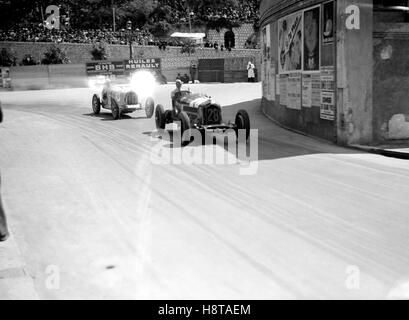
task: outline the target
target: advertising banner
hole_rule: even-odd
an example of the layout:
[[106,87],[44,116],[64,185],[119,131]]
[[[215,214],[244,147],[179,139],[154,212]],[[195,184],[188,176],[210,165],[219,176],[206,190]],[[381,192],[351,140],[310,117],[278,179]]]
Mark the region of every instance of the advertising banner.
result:
[[124,71],[124,65],[123,61],[105,61],[101,62],[90,62],[86,63],[86,72],[88,76],[109,75],[123,75]]
[[140,59],[126,60],[123,62],[124,66],[125,73],[127,73],[138,70],[154,70],[161,71],[161,59],[159,58],[149,58],[145,59]]

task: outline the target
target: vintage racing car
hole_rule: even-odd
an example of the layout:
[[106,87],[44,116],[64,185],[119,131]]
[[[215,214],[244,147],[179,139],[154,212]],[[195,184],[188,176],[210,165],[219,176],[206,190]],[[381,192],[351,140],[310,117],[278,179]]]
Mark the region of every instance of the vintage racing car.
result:
[[[239,110],[236,114],[235,123],[224,123],[222,117],[221,106],[210,97],[206,95],[193,93],[188,90],[183,90],[178,92],[173,102],[175,107],[171,110],[164,110],[164,106],[157,104],[155,112],[155,119],[157,130],[165,129],[166,124],[176,121],[180,121],[180,128],[182,136],[185,131],[193,128],[199,130],[202,135],[202,141],[204,144],[206,132],[219,132],[223,133],[230,129],[235,130],[237,136],[240,129],[245,131],[247,141],[250,134],[250,123],[249,116],[246,110]],[[181,141],[185,145],[191,141]]]
[[145,110],[146,118],[152,118],[154,111],[154,101],[152,97],[156,82],[154,77],[150,71],[138,71],[129,78],[116,79],[112,80],[107,77],[99,93],[95,93],[92,98],[92,108],[95,115],[100,113],[101,108],[109,110],[112,112],[113,119],[120,119],[121,114],[131,113],[137,110]]

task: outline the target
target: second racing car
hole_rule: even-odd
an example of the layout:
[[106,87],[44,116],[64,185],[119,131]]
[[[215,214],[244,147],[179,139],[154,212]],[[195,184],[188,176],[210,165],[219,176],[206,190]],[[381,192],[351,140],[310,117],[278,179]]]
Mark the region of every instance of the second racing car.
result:
[[103,82],[102,89],[96,88],[96,90],[100,89],[99,93],[95,93],[92,98],[92,108],[95,115],[99,114],[102,108],[111,111],[114,120],[120,119],[122,114],[131,113],[137,110],[144,110],[147,118],[152,118],[154,111],[154,101],[152,97],[154,88],[156,84],[155,78],[150,71],[137,71],[130,77],[115,79],[106,78]]

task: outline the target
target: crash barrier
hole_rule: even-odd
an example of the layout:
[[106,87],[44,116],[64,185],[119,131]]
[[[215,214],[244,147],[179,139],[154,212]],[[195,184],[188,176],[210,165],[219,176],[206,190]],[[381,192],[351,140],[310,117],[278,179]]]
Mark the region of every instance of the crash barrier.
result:
[[[4,79],[9,87],[15,90],[32,90],[62,88],[80,88],[88,86],[88,80],[85,64],[61,64],[59,65],[16,66],[4,69],[8,71],[2,79],[2,84]],[[247,72],[246,68],[248,61],[254,61],[255,57],[240,57],[242,58],[222,59],[199,59],[196,77],[202,82],[242,82],[247,81]],[[162,68],[162,73],[166,78],[169,83],[175,80],[178,73],[182,76],[186,73],[191,79],[190,68],[187,66],[176,66],[172,68]]]
[[25,66],[10,67],[11,88],[19,90],[34,90],[43,89],[66,88],[70,88],[87,87],[87,81],[85,71],[85,66],[82,64],[63,64],[61,65],[47,65]]
[[[199,81],[204,82],[222,82],[227,83],[240,82],[244,82],[248,81],[247,65],[250,60],[256,66],[256,57],[234,57],[236,58],[212,59],[199,59],[198,68],[198,77]],[[255,69],[256,80],[257,82],[257,69]]]

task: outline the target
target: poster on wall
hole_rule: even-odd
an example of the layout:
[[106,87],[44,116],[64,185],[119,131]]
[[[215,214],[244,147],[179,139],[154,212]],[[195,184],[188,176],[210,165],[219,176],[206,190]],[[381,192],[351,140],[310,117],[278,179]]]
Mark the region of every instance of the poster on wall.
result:
[[266,27],[266,54],[267,60],[269,60],[270,62],[271,56],[271,26],[269,23]]
[[301,110],[301,73],[290,73],[288,79],[287,96],[288,94],[287,108],[299,110]]
[[334,39],[334,3],[335,2],[332,1],[325,3],[323,5],[323,11],[322,36],[322,40],[323,44],[333,43]]
[[313,106],[320,107],[321,105],[321,78],[320,73],[312,73],[311,76],[311,105]]
[[321,91],[321,103],[320,118],[324,120],[328,120],[332,121],[335,120],[335,109],[334,96],[334,92],[325,91]]
[[312,104],[312,75],[310,74],[303,74],[302,77],[302,107],[309,108],[311,108]]
[[270,60],[268,60],[265,62],[266,68],[265,78],[267,87],[267,92],[266,96],[267,100],[271,100],[271,87],[270,78],[271,80],[270,73],[271,73],[270,66],[271,68]]
[[282,74],[284,75],[280,75],[280,104],[284,106],[287,106],[288,100],[288,75],[286,74]]
[[278,21],[278,50],[279,74],[284,73],[302,70],[302,12],[287,16],[283,18]]
[[321,89],[325,91],[334,91],[335,87],[334,74],[334,68],[332,67],[326,67],[321,69]]
[[320,6],[304,11],[304,71],[319,71],[320,67],[320,27]]
[[276,91],[276,71],[274,66],[272,62],[270,64],[269,84],[270,90],[270,95],[269,99],[272,101],[275,101]]
[[267,39],[266,32],[266,28],[265,26],[262,30],[262,50],[263,60],[265,61],[267,58]]

